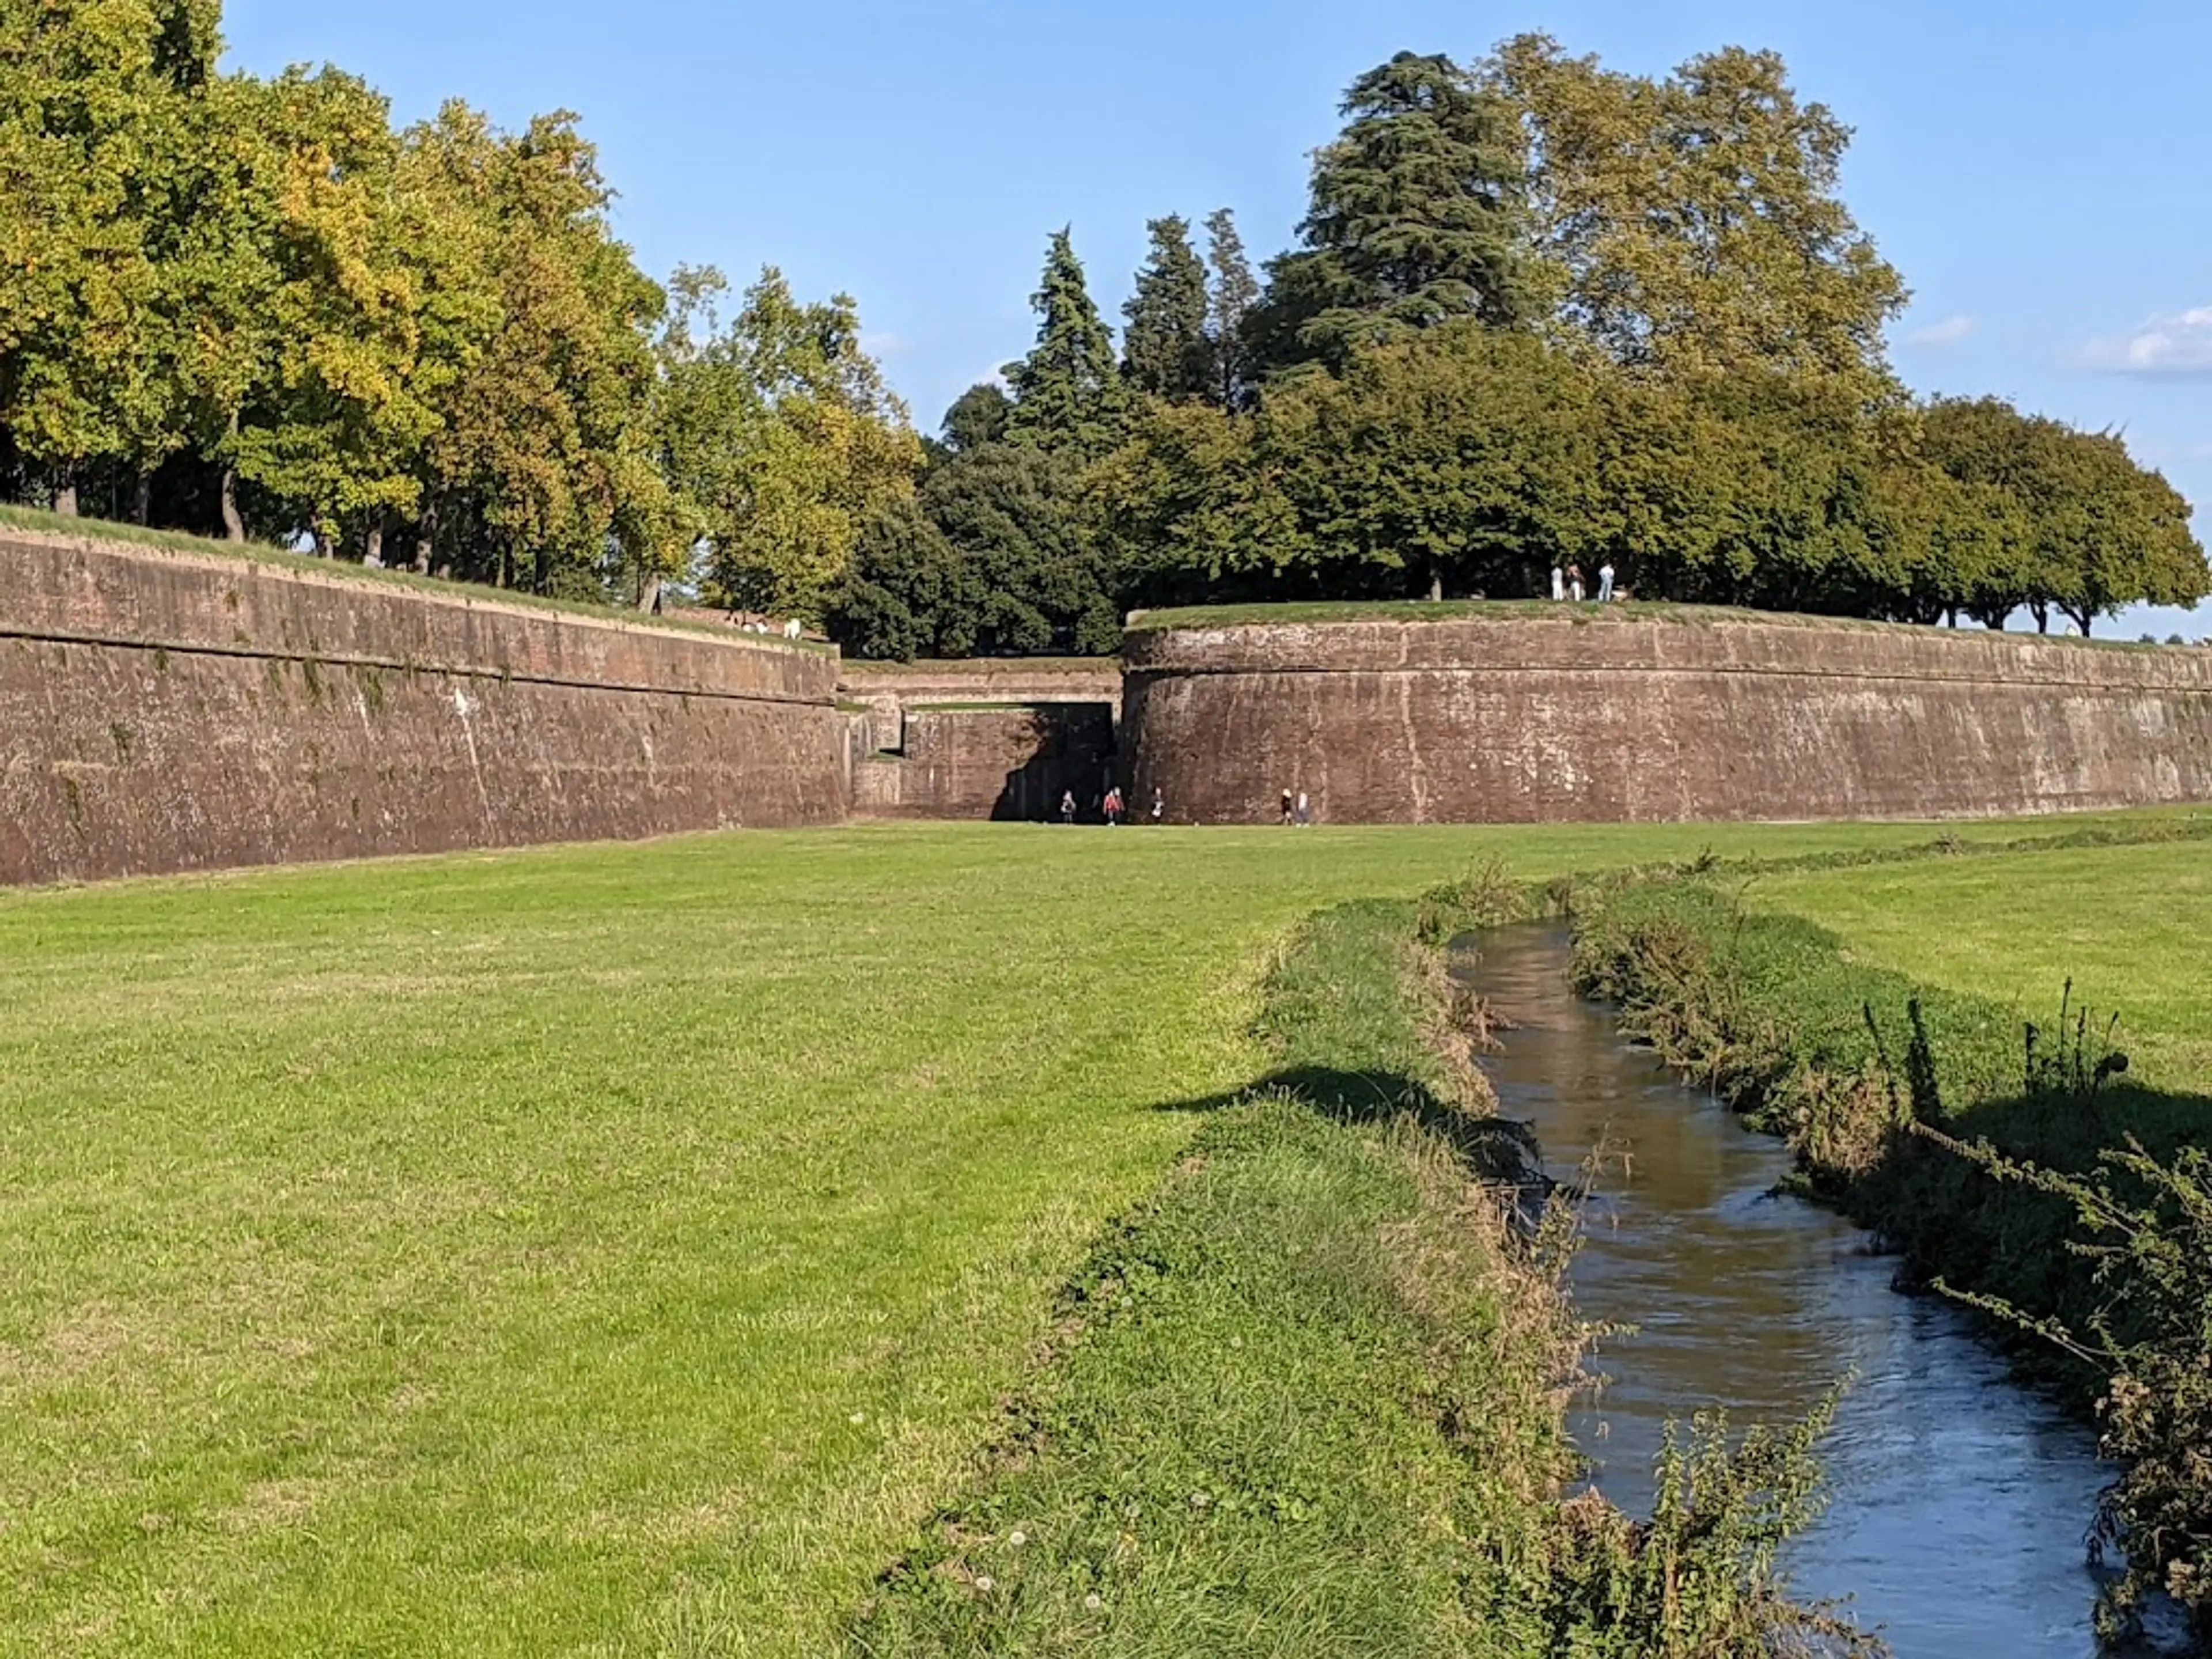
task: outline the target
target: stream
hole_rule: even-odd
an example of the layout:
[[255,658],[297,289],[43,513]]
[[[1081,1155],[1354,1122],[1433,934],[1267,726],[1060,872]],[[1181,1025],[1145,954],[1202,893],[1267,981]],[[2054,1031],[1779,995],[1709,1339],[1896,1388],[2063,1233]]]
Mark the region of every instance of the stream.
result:
[[1568,1181],[1601,1139],[1626,1160],[1605,1176],[1587,1212],[1588,1237],[1571,1277],[1583,1317],[1637,1328],[1604,1342],[1593,1364],[1606,1386],[1580,1404],[1571,1427],[1601,1491],[1633,1516],[1649,1513],[1662,1426],[1708,1407],[1725,1407],[1734,1427],[1802,1417],[1840,1376],[1856,1375],[1821,1450],[1830,1501],[1826,1515],[1790,1547],[1784,1565],[1798,1599],[1844,1601],[1861,1626],[1881,1630],[1901,1659],[2092,1659],[2096,1584],[2083,1544],[2107,1472],[2096,1460],[2093,1431],[2012,1382],[1954,1306],[1892,1291],[1893,1263],[1870,1253],[1868,1236],[1831,1212],[1774,1191],[1791,1166],[1782,1143],[1752,1132],[1705,1091],[1678,1084],[1650,1054],[1620,1037],[1610,1012],[1569,990],[1565,927],[1532,925],[1483,935],[1460,952],[1456,971],[1516,1028],[1501,1032],[1502,1051],[1483,1060],[1505,1115],[1533,1127],[1553,1177]]

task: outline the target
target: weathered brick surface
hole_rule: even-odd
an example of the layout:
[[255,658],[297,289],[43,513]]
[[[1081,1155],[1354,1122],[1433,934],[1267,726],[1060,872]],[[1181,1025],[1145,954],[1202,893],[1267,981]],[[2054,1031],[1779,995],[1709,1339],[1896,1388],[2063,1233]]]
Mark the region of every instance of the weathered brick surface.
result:
[[2118,649],[2028,636],[1863,627],[1607,617],[1587,621],[1474,619],[1165,630],[1132,637],[1123,739],[1133,757],[1133,799],[1162,787],[1176,818],[1202,822],[1267,821],[1284,787],[1310,793],[1323,820],[1343,822],[1640,821],[1979,816],[2212,800],[2212,651]]
[[827,654],[538,611],[465,593],[428,592],[234,559],[9,534],[0,538],[0,882],[20,883],[562,840],[635,837],[688,830],[834,822],[846,811],[845,723],[834,707],[835,659]]

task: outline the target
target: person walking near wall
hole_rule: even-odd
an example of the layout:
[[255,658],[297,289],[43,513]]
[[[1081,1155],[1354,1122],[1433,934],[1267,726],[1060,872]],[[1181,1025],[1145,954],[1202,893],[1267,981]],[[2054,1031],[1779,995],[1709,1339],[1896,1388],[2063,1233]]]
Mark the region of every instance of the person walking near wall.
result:
[[1280,793],[1280,822],[1285,827],[1294,824],[1294,805],[1292,791],[1285,787]]
[[1581,603],[1584,599],[1585,592],[1583,575],[1578,563],[1570,563],[1566,568],[1568,595],[1571,602]]
[[1119,827],[1124,813],[1124,799],[1117,785],[1109,788],[1104,799],[1103,813],[1107,827]]
[[1073,825],[1077,811],[1077,802],[1071,788],[1064,791],[1060,808],[1060,818],[1064,824]]
[[1599,572],[1599,588],[1597,597],[1601,603],[1610,603],[1613,598],[1615,580],[1615,570],[1609,560],[1601,566]]
[[1156,826],[1164,823],[1164,790],[1156,786],[1151,805],[1150,813],[1151,822]]
[[1552,599],[1555,603],[1564,602],[1565,596],[1565,576],[1562,567],[1555,561],[1551,568],[1550,574]]

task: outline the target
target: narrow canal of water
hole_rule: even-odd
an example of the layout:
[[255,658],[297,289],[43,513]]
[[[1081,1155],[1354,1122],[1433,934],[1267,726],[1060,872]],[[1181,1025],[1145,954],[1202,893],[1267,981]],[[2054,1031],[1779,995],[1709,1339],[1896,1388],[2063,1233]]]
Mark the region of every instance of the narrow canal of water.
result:
[[1458,971],[1515,1025],[1486,1063],[1505,1115],[1532,1126],[1555,1178],[1571,1179],[1592,1146],[1603,1139],[1623,1158],[1588,1209],[1588,1239],[1571,1277],[1583,1317],[1638,1328],[1606,1342],[1595,1364],[1607,1384],[1574,1418],[1573,1431],[1606,1495],[1632,1514],[1648,1513],[1662,1425],[1709,1407],[1724,1407],[1735,1425],[1800,1417],[1842,1376],[1857,1376],[1821,1453],[1830,1481],[1828,1512],[1791,1550],[1786,1566],[1800,1599],[1845,1599],[1862,1626],[1881,1629],[1900,1659],[2087,1659],[2099,1652],[2084,1540],[2105,1478],[2088,1430],[2014,1385],[1951,1305],[1892,1291],[1893,1264],[1869,1253],[1867,1236],[1826,1210],[1773,1191],[1790,1165],[1781,1143],[1752,1133],[1704,1092],[1677,1084],[1648,1052],[1622,1040],[1609,1013],[1568,989],[1565,929],[1533,926],[1483,935],[1462,953]]

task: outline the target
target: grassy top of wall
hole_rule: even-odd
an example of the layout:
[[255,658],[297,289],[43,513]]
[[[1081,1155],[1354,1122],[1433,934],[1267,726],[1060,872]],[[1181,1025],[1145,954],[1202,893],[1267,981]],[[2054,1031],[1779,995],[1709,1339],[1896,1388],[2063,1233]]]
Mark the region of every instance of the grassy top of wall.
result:
[[[1350,623],[1413,623],[1473,621],[1571,621],[1578,624],[1601,625],[1662,621],[1703,628],[1743,624],[1920,635],[1948,631],[1911,623],[1658,601],[1556,603],[1546,600],[1413,600],[1320,601],[1195,606],[1133,612],[1124,631],[1133,635],[1205,629]],[[2012,637],[2069,645],[2134,651],[2200,650],[2110,639],[2015,634]]]
[[656,630],[740,641],[754,646],[833,653],[836,647],[811,641],[790,641],[774,635],[745,635],[732,628],[645,613],[626,607],[551,598],[515,590],[425,577],[407,570],[317,557],[263,543],[239,544],[125,523],[63,515],[24,507],[0,505],[0,532],[12,531],[74,543],[104,544],[253,563],[294,574],[410,590],[445,599],[509,605]]

